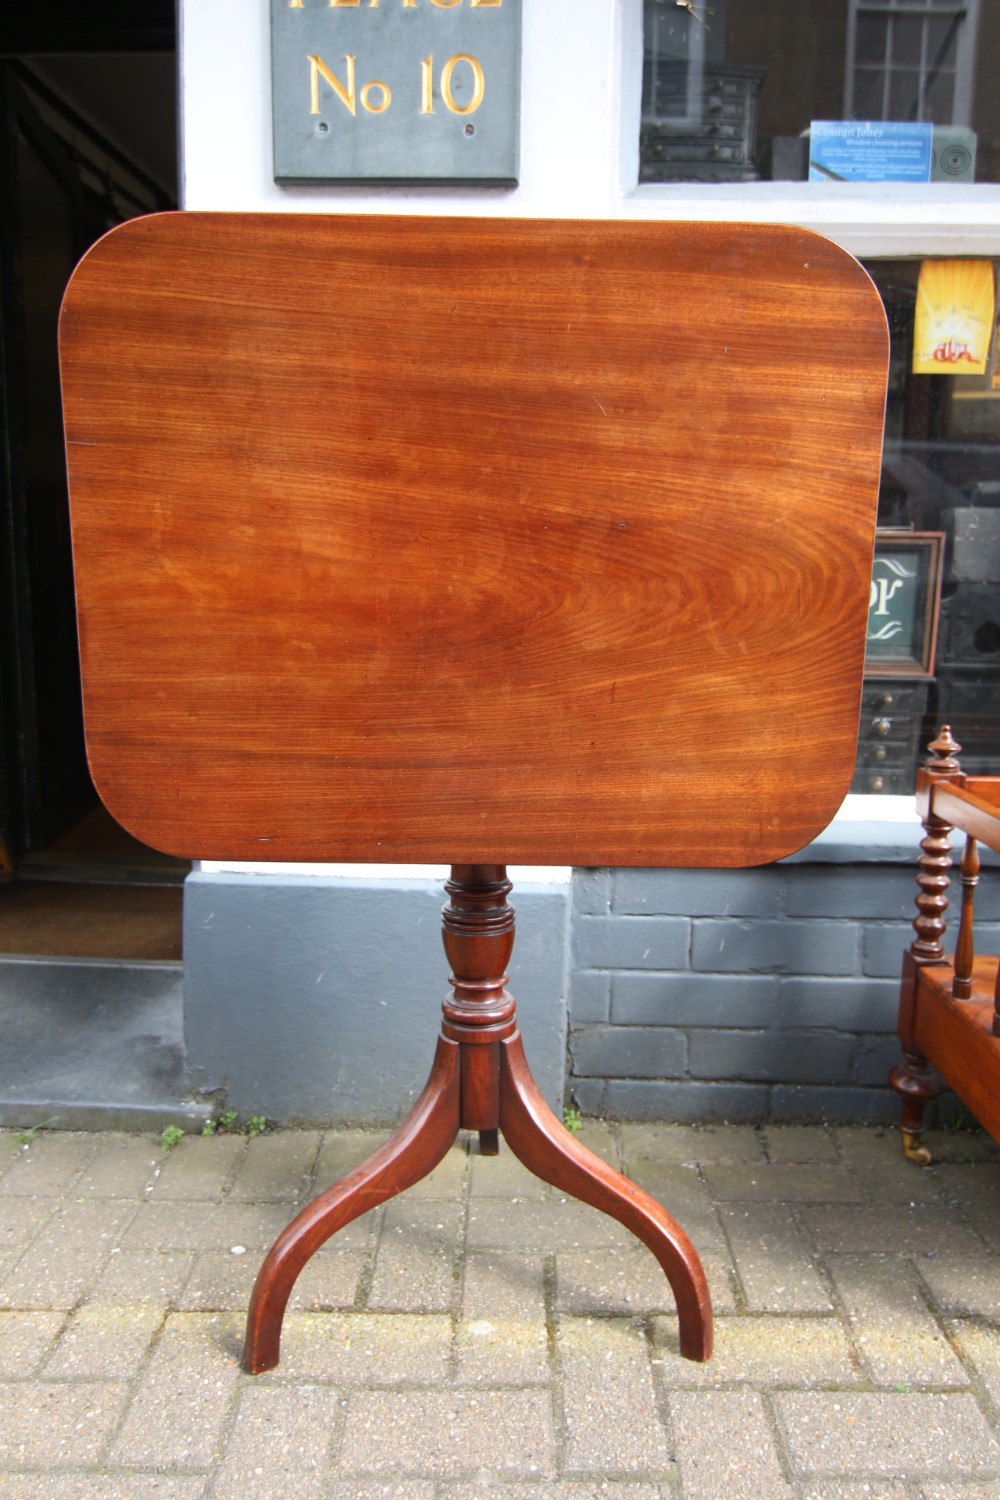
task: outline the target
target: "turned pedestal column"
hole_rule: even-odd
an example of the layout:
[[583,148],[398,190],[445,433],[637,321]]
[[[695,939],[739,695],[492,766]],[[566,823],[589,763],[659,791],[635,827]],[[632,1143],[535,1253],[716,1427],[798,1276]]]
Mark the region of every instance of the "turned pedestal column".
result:
[[515,1003],[507,988],[507,967],[513,947],[515,913],[507,898],[512,888],[502,865],[454,865],[446,889],[450,898],[443,910],[443,941],[451,969],[451,991],[444,1001],[442,1027],[429,1080],[409,1115],[381,1149],[302,1211],[278,1238],[261,1267],[249,1307],[245,1351],[246,1369],[257,1374],[278,1364],[283,1316],[294,1282],[314,1252],[340,1228],[423,1178],[442,1160],[460,1129],[479,1132],[481,1152],[495,1156],[501,1131],[512,1152],[538,1177],[619,1220],[652,1250],[668,1278],[677,1302],[681,1353],[694,1360],[706,1360],[711,1354],[712,1314],[704,1272],[693,1246],[678,1225],[651,1196],[605,1163],[571,1136],[545,1103],[531,1075],[516,1022]]

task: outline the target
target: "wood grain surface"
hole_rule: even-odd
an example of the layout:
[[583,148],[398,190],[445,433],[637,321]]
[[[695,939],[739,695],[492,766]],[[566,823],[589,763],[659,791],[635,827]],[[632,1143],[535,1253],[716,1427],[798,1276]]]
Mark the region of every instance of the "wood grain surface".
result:
[[95,781],[112,814],[144,841],[184,857],[650,865],[741,865],[774,859],[808,842],[834,814],[850,778],[855,748],[885,390],[887,335],[881,305],[867,276],[846,253],[805,231],[767,226],[187,213],[128,222],[96,245],[73,276],[62,315],[61,352],[88,745]]

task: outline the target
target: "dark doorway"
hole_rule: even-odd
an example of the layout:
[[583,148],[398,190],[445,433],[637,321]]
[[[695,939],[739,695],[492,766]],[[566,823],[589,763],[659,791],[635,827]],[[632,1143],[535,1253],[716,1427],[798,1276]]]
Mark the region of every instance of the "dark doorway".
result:
[[[127,218],[177,206],[175,31],[172,0],[137,7],[125,0],[39,5],[15,2],[0,17],[0,879],[53,882],[48,907],[73,902],[73,887],[95,882],[121,884],[121,897],[109,930],[128,922],[129,886],[161,886],[163,903],[176,913],[177,938],[148,940],[149,957],[179,957],[180,886],[185,868],[139,846],[100,809],[89,775],[84,750],[56,341],[59,306],[73,267],[97,237]],[[9,888],[0,921],[0,952],[51,952],[36,920],[22,932],[14,911],[39,908],[39,895]],[[85,907],[96,898],[78,890]]]

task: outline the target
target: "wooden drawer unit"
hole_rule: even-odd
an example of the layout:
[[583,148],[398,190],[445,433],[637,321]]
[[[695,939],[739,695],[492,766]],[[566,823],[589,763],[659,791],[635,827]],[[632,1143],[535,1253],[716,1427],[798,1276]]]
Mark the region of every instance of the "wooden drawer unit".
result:
[[758,95],[766,70],[749,66],[706,64],[701,80],[690,78],[688,63],[674,59],[659,60],[647,58],[640,146],[640,180],[749,181],[759,177],[755,164]]
[[909,683],[892,680],[867,679],[863,691],[856,768],[851,790],[858,793],[911,794],[913,790],[927,696],[927,683]]

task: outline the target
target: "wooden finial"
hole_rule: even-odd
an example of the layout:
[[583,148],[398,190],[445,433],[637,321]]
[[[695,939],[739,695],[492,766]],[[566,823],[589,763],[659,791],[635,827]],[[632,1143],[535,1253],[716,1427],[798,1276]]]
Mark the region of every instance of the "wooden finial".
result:
[[956,755],[963,747],[954,739],[949,725],[943,725],[935,739],[927,747],[932,753],[926,764],[926,770],[933,773],[942,774],[956,773],[961,769]]

